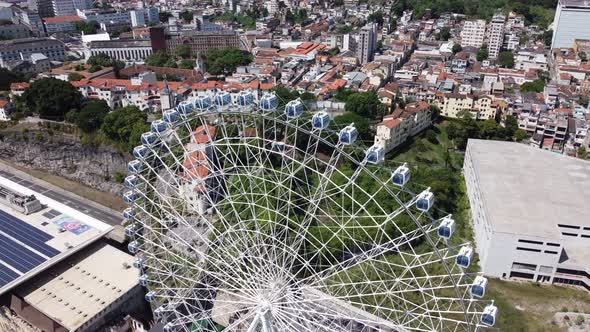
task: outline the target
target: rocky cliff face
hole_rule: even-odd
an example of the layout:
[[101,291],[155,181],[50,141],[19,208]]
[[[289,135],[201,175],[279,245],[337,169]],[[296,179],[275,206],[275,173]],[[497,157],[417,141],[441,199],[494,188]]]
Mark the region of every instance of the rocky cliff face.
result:
[[26,135],[0,135],[0,159],[8,160],[20,166],[41,170],[70,179],[103,191],[119,194],[124,188],[121,183],[116,182],[126,173],[126,164],[130,156],[119,153],[109,146],[102,146],[96,147],[84,145],[74,138],[63,135],[56,135],[50,136],[30,133]]

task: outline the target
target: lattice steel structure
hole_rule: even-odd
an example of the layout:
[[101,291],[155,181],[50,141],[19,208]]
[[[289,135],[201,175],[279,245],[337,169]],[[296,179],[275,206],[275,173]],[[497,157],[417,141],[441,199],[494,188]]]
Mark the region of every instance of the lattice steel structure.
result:
[[163,119],[152,123],[151,132],[142,135],[142,145],[134,149],[135,160],[130,162],[124,198],[131,207],[124,211],[130,253],[135,253],[140,283],[148,288],[146,298],[153,306],[155,319],[164,322],[167,331],[292,331],[469,331],[494,324],[497,308],[483,299],[487,281],[473,270],[471,246],[450,239],[456,227],[453,219],[433,208],[434,194],[409,182],[410,168],[404,165],[391,169],[383,165],[383,150],[377,147],[364,149],[353,124],[335,129],[327,113],[308,114],[299,100],[280,107],[276,96],[267,94],[256,103],[249,93],[239,94],[235,100],[223,92],[213,98],[200,97],[191,102],[183,102],[174,110],[164,112]]

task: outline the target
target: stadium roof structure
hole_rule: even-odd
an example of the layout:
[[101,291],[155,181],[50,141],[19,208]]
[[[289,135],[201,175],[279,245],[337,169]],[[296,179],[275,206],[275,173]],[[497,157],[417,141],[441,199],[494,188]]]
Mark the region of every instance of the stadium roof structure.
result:
[[576,225],[590,230],[590,223],[588,199],[590,195],[590,162],[517,143],[509,142],[469,139],[467,153],[470,154],[484,208],[494,232],[500,232],[556,239],[563,238],[558,224]]
[[109,232],[113,227],[70,207],[0,176],[0,186],[15,193],[25,195],[34,195],[41,204],[41,209],[35,212],[27,214],[10,205],[0,203],[0,295],[97,240]]

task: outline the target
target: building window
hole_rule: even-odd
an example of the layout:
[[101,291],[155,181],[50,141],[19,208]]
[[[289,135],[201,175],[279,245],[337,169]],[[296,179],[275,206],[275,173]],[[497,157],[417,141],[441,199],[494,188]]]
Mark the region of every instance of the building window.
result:
[[528,248],[524,247],[518,247],[515,249],[523,251],[537,252],[541,252],[541,250],[537,249]]
[[521,243],[535,244],[539,245],[543,245],[543,242],[535,241],[520,239],[517,241]]

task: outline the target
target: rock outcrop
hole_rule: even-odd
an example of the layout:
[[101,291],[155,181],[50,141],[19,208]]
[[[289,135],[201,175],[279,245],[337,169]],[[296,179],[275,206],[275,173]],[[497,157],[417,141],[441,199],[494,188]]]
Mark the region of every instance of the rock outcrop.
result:
[[126,172],[126,163],[132,156],[120,153],[110,146],[103,145],[96,147],[83,144],[74,137],[58,134],[50,136],[46,133],[33,133],[0,135],[0,159],[6,160],[21,166],[41,170],[73,180],[99,190],[119,194],[124,188],[119,181]]

